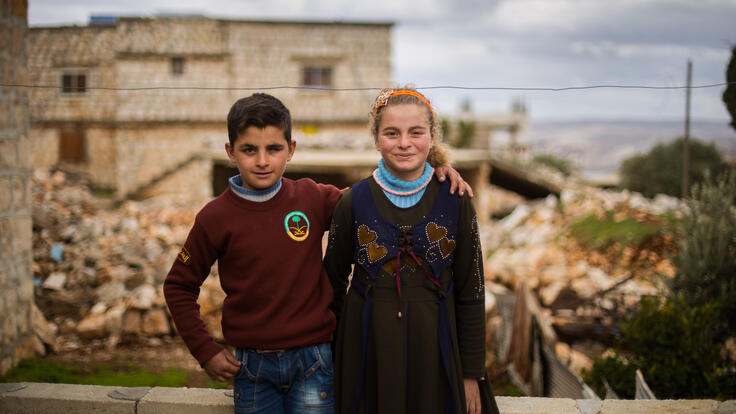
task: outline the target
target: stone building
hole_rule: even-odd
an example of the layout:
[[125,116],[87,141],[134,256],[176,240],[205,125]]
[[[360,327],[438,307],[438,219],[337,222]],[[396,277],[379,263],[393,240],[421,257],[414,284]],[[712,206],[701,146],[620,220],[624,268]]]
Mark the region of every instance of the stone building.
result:
[[[223,152],[227,138],[226,115],[234,100],[261,90],[279,97],[291,109],[295,136],[301,148],[336,143],[349,147],[351,142],[367,140],[366,119],[376,89],[339,91],[318,88],[379,88],[390,84],[391,23],[362,23],[224,20],[201,17],[92,17],[87,26],[30,28],[27,40],[29,84],[44,86],[30,90],[30,106],[33,166],[42,169],[58,167],[87,176],[96,187],[113,192],[117,197],[154,192],[170,191],[200,199],[212,196],[212,152]],[[283,86],[300,86],[309,88],[279,88]]]
[[0,78],[3,84],[0,88],[0,316],[0,375],[16,365],[22,358],[33,356],[34,351],[31,324],[33,300],[31,237],[32,231],[30,205],[31,149],[28,132],[29,122],[28,98],[26,89],[8,86],[27,83],[24,40],[27,30],[27,0],[0,0]]

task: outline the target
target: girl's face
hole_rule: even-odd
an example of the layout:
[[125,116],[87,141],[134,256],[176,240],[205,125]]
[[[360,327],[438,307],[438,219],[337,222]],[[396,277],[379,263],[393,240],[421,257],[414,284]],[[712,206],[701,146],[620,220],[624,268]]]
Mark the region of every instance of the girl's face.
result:
[[404,181],[412,181],[418,179],[424,173],[424,166],[430,149],[434,142],[434,136],[431,132],[431,126],[426,106],[418,104],[397,104],[388,106],[383,109],[375,140],[376,149],[381,153],[386,168],[396,177]]

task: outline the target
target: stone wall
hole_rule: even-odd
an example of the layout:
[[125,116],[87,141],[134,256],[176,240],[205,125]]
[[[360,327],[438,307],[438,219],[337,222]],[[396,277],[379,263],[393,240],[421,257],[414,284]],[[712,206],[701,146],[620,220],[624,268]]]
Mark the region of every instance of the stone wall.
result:
[[[31,239],[32,230],[30,208],[31,146],[29,142],[28,96],[25,89],[2,85],[0,89],[0,314],[2,318],[0,325],[0,375],[15,366],[20,359],[33,354],[31,328],[31,309],[33,302]],[[24,39],[27,29],[27,10],[28,4],[26,0],[0,0],[0,73],[3,85],[26,84],[26,50],[24,46]]]
[[[339,144],[356,141],[356,131],[366,130],[367,115],[376,90],[342,92],[267,88],[300,85],[304,66],[332,67],[332,88],[378,88],[390,84],[390,24],[245,21],[221,20],[198,17],[177,18],[158,17],[154,18],[120,18],[114,25],[41,28],[31,28],[27,41],[30,84],[59,87],[64,73],[85,73],[87,89],[84,93],[64,93],[58,88],[37,88],[30,92],[32,132],[40,148],[49,149],[33,159],[35,168],[47,169],[58,166],[70,171],[87,173],[95,185],[114,188],[119,196],[138,191],[150,181],[201,152],[210,140],[222,143],[227,139],[226,115],[233,102],[262,88],[280,98],[291,110],[295,128],[305,127],[308,137],[320,145],[334,141]],[[61,131],[70,128],[84,131],[85,158],[71,163],[60,163],[58,150]],[[183,58],[183,73],[174,73],[171,62]]]

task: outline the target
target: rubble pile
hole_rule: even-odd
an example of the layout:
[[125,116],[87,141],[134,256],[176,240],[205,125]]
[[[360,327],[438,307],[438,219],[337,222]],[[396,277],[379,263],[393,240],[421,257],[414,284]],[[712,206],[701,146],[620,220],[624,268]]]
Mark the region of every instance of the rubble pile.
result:
[[[154,345],[174,333],[162,294],[162,282],[184,241],[199,208],[172,198],[152,199],[140,202],[128,201],[115,209],[94,197],[83,183],[70,182],[62,172],[51,174],[36,173],[32,192],[33,248],[33,267],[36,303],[40,312],[36,316],[36,332],[47,348],[53,351],[66,351],[89,345],[105,345],[111,349],[122,341],[143,341]],[[216,304],[221,293],[216,277],[208,279],[201,292],[202,311],[216,337],[220,335]]]
[[[546,199],[517,205],[509,215],[480,229],[485,253],[485,275],[489,289],[499,295],[517,291],[523,286],[538,300],[540,309],[535,316],[542,327],[542,334],[559,359],[577,373],[592,367],[591,353],[601,352],[614,343],[617,323],[639,300],[642,295],[659,295],[663,286],[662,281],[674,275],[675,270],[670,260],[677,247],[675,235],[665,231],[653,235],[632,246],[614,245],[602,252],[581,246],[570,231],[571,224],[591,214],[598,216],[611,215],[614,220],[633,219],[640,223],[665,227],[661,215],[677,215],[684,207],[679,199],[663,196],[650,200],[638,194],[625,191],[610,191],[577,185],[562,190],[560,197],[550,196]],[[498,310],[489,309],[489,332],[495,334],[497,343],[503,342],[503,333],[510,335],[510,328],[503,329],[503,322]]]

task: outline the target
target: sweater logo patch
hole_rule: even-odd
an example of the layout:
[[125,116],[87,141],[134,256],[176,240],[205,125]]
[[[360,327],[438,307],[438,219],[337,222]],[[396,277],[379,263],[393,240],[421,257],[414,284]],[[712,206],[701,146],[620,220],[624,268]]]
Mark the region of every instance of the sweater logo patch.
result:
[[184,264],[189,266],[191,256],[187,250],[183,247],[180,251],[177,256],[177,260],[178,260]]
[[300,211],[293,211],[285,216],[284,223],[286,232],[294,241],[304,241],[309,235],[310,224],[306,215]]

